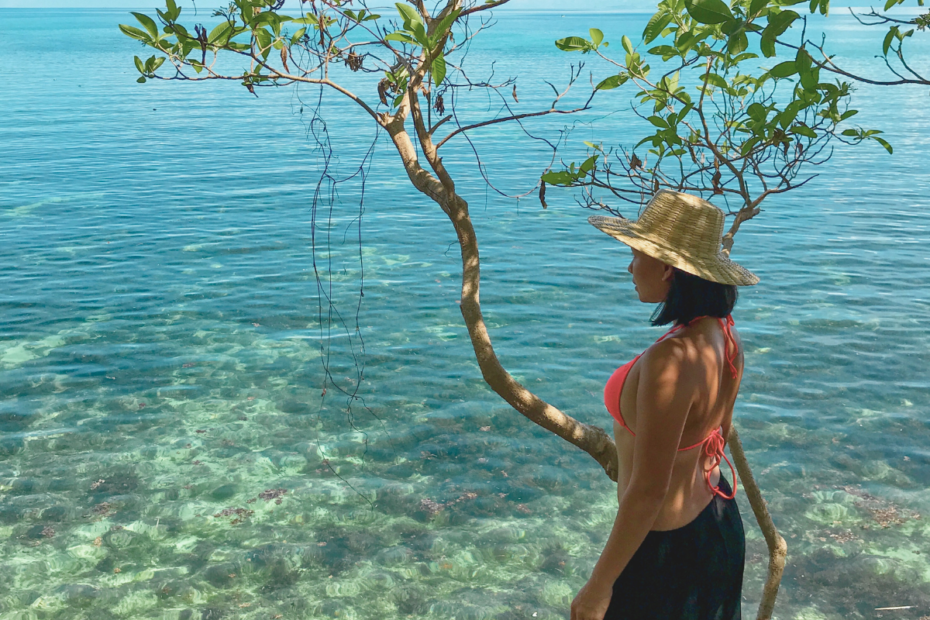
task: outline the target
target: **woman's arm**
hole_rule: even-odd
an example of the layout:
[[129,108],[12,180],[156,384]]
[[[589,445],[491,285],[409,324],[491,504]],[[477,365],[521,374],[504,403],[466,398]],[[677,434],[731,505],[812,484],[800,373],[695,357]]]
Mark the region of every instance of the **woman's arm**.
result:
[[614,583],[640,546],[655,522],[664,501],[655,496],[633,496],[628,489],[621,500],[615,521],[606,545],[592,573],[590,580],[608,588]]
[[665,500],[687,416],[697,390],[693,378],[699,374],[688,370],[696,361],[689,358],[687,344],[677,339],[669,339],[657,344],[646,352],[640,360],[639,382],[636,398],[636,435],[634,440],[633,461],[630,482],[622,498],[612,532],[591,578],[613,583],[628,563],[652,527]]

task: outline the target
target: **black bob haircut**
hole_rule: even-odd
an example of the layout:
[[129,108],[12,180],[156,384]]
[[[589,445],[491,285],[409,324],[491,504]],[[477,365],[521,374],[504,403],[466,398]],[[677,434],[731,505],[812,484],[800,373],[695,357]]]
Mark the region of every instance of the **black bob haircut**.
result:
[[677,324],[685,324],[698,317],[705,316],[724,318],[730,314],[738,298],[737,286],[713,282],[673,267],[674,275],[666,300],[657,307],[651,319],[652,325],[663,325],[673,322]]

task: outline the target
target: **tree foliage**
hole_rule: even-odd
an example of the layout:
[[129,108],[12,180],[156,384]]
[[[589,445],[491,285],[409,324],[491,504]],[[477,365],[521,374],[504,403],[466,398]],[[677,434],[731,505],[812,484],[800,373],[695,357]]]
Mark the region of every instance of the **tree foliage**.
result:
[[[856,83],[870,80],[843,70],[825,50],[825,44],[809,40],[807,18],[791,8],[807,0],[736,0],[728,5],[721,0],[661,0],[635,46],[629,36],[622,36],[623,54],[616,59],[607,53],[604,33],[592,28],[588,37],[570,36],[555,42],[563,51],[597,55],[617,70],[598,82],[597,90],[612,90],[629,83],[634,88],[635,112],[652,126],[651,132],[631,147],[609,147],[589,142],[587,159],[545,172],[541,180],[552,185],[583,188],[582,205],[619,214],[603,196],[640,204],[661,187],[709,196],[720,195],[735,218],[723,241],[728,253],[741,224],[761,212],[761,203],[770,196],[799,188],[816,176],[815,169],[829,160],[835,142],[854,144],[871,141],[894,153],[879,129],[854,126],[855,109],[850,107]],[[902,31],[902,23],[891,25],[882,45],[883,57],[890,70],[889,54],[911,72],[911,84],[923,79],[907,62],[902,46],[915,30]],[[810,0],[808,10],[827,16],[830,0]],[[919,29],[928,16],[912,19]],[[885,10],[901,2],[889,0]]]

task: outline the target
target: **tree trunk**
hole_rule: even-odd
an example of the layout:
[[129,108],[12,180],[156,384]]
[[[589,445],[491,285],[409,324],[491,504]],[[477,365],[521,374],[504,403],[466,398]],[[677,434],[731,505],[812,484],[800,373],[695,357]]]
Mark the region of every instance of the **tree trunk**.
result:
[[765,538],[770,554],[767,579],[763,590],[763,594],[756,620],[769,620],[772,615],[785,564],[787,552],[786,542],[776,529],[760,490],[754,478],[736,429],[732,425],[728,441],[737,471],[745,493]]
[[602,428],[581,423],[542,400],[519,383],[503,368],[495,353],[481,312],[479,299],[480,267],[477,239],[468,212],[467,203],[456,195],[449,211],[461,248],[463,269],[461,309],[483,377],[490,387],[515,409],[539,425],[587,452],[602,466],[609,477],[616,482],[618,473],[618,457],[614,442]]

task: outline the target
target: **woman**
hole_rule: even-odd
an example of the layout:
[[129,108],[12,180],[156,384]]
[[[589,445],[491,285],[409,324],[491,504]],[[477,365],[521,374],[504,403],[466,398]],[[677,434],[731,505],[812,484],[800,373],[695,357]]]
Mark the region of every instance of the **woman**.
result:
[[674,324],[652,347],[615,371],[605,387],[605,404],[612,417],[619,462],[618,485],[619,510],[612,531],[590,579],[572,602],[571,620],[739,620],[745,546],[743,526],[735,498],[736,480],[734,471],[732,488],[719,469],[743,370],[743,351],[730,314],[737,298],[736,285],[755,285],[759,278],[730,260],[720,251],[724,222],[724,212],[699,197],[662,190],[653,197],[638,220],[594,216],[588,219],[594,226],[632,248],[633,256],[629,268],[640,302],[659,304],[652,321],[654,325]]

